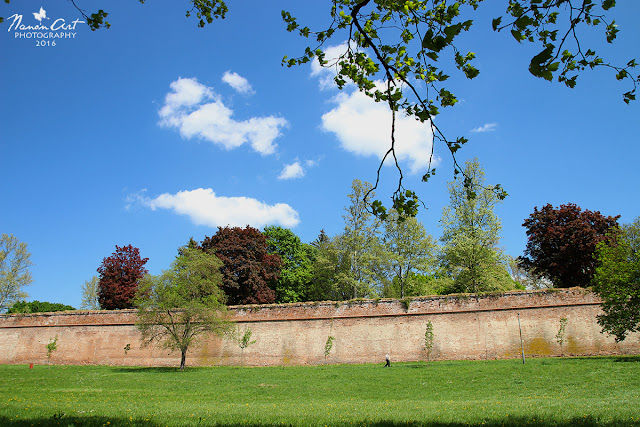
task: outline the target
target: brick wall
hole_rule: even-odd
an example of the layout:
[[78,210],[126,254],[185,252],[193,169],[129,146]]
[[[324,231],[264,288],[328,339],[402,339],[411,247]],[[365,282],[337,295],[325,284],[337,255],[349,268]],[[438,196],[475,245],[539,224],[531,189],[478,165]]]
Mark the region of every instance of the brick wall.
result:
[[[232,338],[209,337],[187,353],[187,365],[263,365],[384,362],[385,353],[390,353],[393,361],[411,361],[424,359],[424,334],[427,321],[431,321],[434,329],[433,359],[473,359],[516,358],[521,356],[519,318],[526,356],[560,356],[561,350],[555,338],[562,316],[568,319],[563,350],[564,355],[640,354],[640,342],[637,334],[632,334],[623,343],[616,343],[613,338],[602,334],[595,317],[600,311],[600,302],[595,295],[579,288],[562,290],[513,292],[497,295],[457,295],[413,298],[409,301],[389,300],[366,300],[336,303],[330,302],[231,307],[230,312],[239,336],[249,327],[256,342],[243,351]],[[53,352],[50,364],[90,364],[164,366],[178,366],[180,354],[158,347],[141,347],[133,310],[116,311],[85,311],[16,315],[0,315],[0,364],[48,363],[46,345],[57,336],[57,349]],[[329,336],[335,337],[330,354],[325,360],[325,344]],[[125,354],[127,343],[130,348]]]

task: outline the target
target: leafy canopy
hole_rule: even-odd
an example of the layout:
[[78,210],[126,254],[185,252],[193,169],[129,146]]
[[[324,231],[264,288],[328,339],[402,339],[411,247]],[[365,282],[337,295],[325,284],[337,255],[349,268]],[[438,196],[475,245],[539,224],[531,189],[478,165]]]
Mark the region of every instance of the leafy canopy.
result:
[[399,221],[399,214],[392,209],[383,225],[382,240],[388,265],[387,273],[399,285],[399,298],[404,298],[407,293],[407,287],[412,278],[417,273],[431,272],[435,266],[435,254],[437,246],[432,236],[427,233],[423,225],[415,218],[408,218],[403,221]]
[[[334,67],[336,71],[335,83],[340,90],[350,83],[377,102],[386,102],[393,117],[389,148],[379,166],[389,157],[394,160],[399,174],[397,188],[392,195],[392,206],[402,218],[416,215],[420,202],[414,190],[404,188],[402,171],[398,163],[395,150],[395,116],[400,113],[429,124],[435,141],[440,143],[451,153],[455,175],[465,172],[456,159],[456,153],[469,140],[463,136],[450,136],[435,123],[434,119],[443,109],[454,106],[459,98],[452,92],[449,80],[454,72],[467,79],[474,79],[481,72],[474,64],[475,52],[458,49],[458,37],[473,30],[478,9],[487,0],[331,0],[327,13],[328,26],[315,30],[303,25],[288,11],[281,12],[287,31],[296,33],[310,41],[303,53],[281,59],[284,66],[290,67],[307,63],[316,58],[322,67]],[[570,88],[575,87],[580,74],[586,70],[608,69],[616,79],[629,83],[622,99],[628,104],[635,99],[640,76],[633,73],[638,64],[635,58],[623,64],[610,63],[579,37],[591,29],[600,30],[603,38],[612,44],[620,31],[615,21],[608,16],[616,4],[616,0],[502,0],[506,8],[504,14],[493,19],[491,25],[495,32],[508,31],[518,44],[532,43],[537,52],[531,59],[528,69],[533,76],[549,81],[556,80]],[[228,9],[225,0],[191,0],[187,16],[195,15],[200,28],[226,16]],[[111,26],[107,20],[108,13],[101,9],[89,15],[73,2],[93,30]],[[371,200],[370,210],[383,219],[388,215],[386,207],[378,200]],[[326,52],[332,42],[344,46],[344,52],[336,58],[327,57]],[[507,194],[500,185],[488,187],[501,199]],[[426,182],[436,173],[430,165],[421,179]],[[379,167],[377,181],[371,189],[376,189],[381,172]]]
[[[456,160],[455,154],[468,141],[464,136],[450,137],[432,120],[445,108],[454,106],[458,101],[448,82],[452,70],[457,69],[467,80],[477,77],[480,71],[473,64],[475,52],[460,50],[456,44],[457,37],[473,28],[475,12],[485,0],[403,0],[399,1],[377,0],[332,0],[329,26],[316,32],[301,24],[288,12],[281,12],[288,29],[311,41],[302,56],[282,59],[288,67],[306,63],[316,58],[321,66],[336,68],[335,84],[341,89],[351,82],[363,93],[378,102],[386,102],[392,114],[391,145],[380,165],[390,156],[395,162],[399,173],[398,186],[392,197],[393,207],[402,217],[416,215],[419,205],[416,193],[402,186],[402,169],[398,166],[395,150],[395,115],[401,113],[429,124],[435,140],[443,144],[453,157],[454,174],[465,173]],[[635,93],[640,77],[631,73],[638,63],[633,59],[622,65],[609,64],[593,50],[585,48],[579,38],[580,31],[587,27],[601,27],[608,42],[613,42],[619,30],[614,21],[609,21],[605,13],[615,6],[615,0],[507,0],[506,14],[492,20],[493,31],[509,30],[518,43],[527,42],[538,46],[541,51],[531,59],[529,70],[532,75],[550,81],[555,79],[571,88],[575,87],[579,74],[586,69],[608,68],[615,72],[615,79],[628,81],[632,88],[622,96],[626,104],[635,99]],[[346,40],[344,53],[337,58],[328,58],[326,53],[329,40]],[[371,206],[374,213],[384,218],[388,210],[378,201],[374,201]],[[507,193],[498,185],[491,188],[500,199]],[[430,165],[422,180],[427,181],[436,172]]]

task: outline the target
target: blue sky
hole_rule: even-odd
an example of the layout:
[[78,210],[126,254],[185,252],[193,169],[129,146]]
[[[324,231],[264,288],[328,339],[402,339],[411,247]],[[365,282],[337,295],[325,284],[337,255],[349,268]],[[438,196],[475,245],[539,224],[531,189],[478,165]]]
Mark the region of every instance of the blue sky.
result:
[[[288,69],[279,65],[283,55],[296,56],[306,47],[305,40],[287,32],[279,14],[283,8],[318,30],[328,23],[327,2],[247,1],[240,6],[231,3],[227,18],[200,30],[195,19],[184,17],[188,2],[80,1],[86,10],[107,9],[112,28],[94,32],[78,23],[74,39],[59,39],[54,46],[36,46],[36,39],[16,38],[8,20],[0,26],[0,82],[0,162],[2,166],[0,230],[26,242],[32,255],[34,283],[26,289],[31,298],[80,306],[82,284],[96,274],[97,266],[119,246],[134,244],[149,261],[147,267],[153,275],[168,267],[180,245],[215,234],[218,225],[282,225],[290,228],[308,243],[323,229],[332,236],[341,232],[343,211],[353,178],[373,182],[387,131],[384,111],[347,90],[343,94],[325,84],[327,75],[309,65]],[[473,34],[460,38],[461,48],[476,52],[480,77],[470,82],[452,70],[451,86],[461,102],[437,117],[437,124],[449,135],[465,135],[472,141],[460,152],[459,161],[478,156],[489,183],[501,183],[510,195],[496,210],[503,223],[501,246],[512,256],[521,255],[527,242],[522,223],[536,205],[572,203],[630,222],[640,214],[637,168],[639,154],[640,105],[622,103],[622,93],[630,89],[605,71],[587,72],[573,90],[532,77],[526,69],[537,48],[518,46],[509,33],[492,33],[490,20],[500,14],[494,2],[481,8]],[[449,201],[445,183],[452,179],[451,160],[441,146],[436,145],[438,175],[428,184],[419,183],[429,140],[414,123],[406,123],[403,153],[406,187],[416,190],[429,208],[418,216],[433,236],[439,238],[442,209]],[[587,34],[598,52],[621,64],[640,56],[640,1],[619,1],[613,15],[622,30],[613,46]],[[68,0],[28,0],[0,6],[0,16],[23,15],[23,25],[38,24],[31,14],[45,9],[44,26],[62,17],[68,23],[81,17]],[[379,196],[385,201],[397,183],[393,169],[385,167]]]

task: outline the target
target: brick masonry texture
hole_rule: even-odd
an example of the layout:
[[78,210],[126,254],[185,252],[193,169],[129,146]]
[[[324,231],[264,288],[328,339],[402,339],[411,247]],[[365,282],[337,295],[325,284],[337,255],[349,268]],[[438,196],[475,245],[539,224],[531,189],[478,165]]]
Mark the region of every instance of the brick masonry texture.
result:
[[[521,358],[519,318],[526,356],[640,354],[639,334],[631,334],[621,343],[602,333],[595,317],[602,311],[597,296],[579,287],[560,290],[523,291],[498,294],[419,297],[402,300],[355,300],[347,302],[322,302],[229,307],[229,315],[235,323],[236,338],[208,336],[188,352],[187,366],[238,365],[289,365],[334,363],[384,363],[385,354],[390,353],[393,362],[425,360],[424,336],[427,322],[431,321],[435,333],[431,360]],[[179,366],[180,354],[158,346],[142,347],[139,333],[135,326],[135,310],[114,311],[82,311],[13,315],[0,315],[0,364],[82,364],[160,366]],[[253,344],[242,351],[236,340],[247,328],[251,328]],[[562,351],[556,339],[562,317],[568,318]],[[46,345],[57,337],[57,348],[48,361]],[[325,357],[325,344],[329,336],[335,337],[329,356]]]

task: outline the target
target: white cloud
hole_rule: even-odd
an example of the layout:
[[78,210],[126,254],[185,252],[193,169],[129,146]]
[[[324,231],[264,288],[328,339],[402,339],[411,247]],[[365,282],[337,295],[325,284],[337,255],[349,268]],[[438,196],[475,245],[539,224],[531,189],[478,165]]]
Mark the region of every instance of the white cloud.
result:
[[240,93],[245,94],[253,94],[254,91],[251,85],[247,79],[234,72],[226,71],[222,77],[222,81],[230,85],[234,89]]
[[[345,150],[360,156],[373,156],[381,160],[391,145],[391,126],[392,116],[387,104],[383,102],[377,103],[367,96],[356,90],[350,93],[340,93],[334,99],[337,106],[322,116],[322,129],[334,133]],[[432,149],[433,138],[431,128],[428,122],[423,123],[397,112],[395,124],[395,152],[400,162],[409,162],[410,171],[414,174],[428,167]],[[436,164],[438,159],[434,157],[432,166]]]
[[278,177],[278,179],[283,180],[302,178],[306,173],[299,161],[293,163],[285,166],[281,173]]
[[490,132],[495,131],[497,127],[497,123],[487,123],[482,126],[473,129],[469,132],[477,133]]
[[212,89],[201,84],[194,78],[186,79],[180,78],[169,85],[172,91],[166,95],[165,102],[159,113],[161,126],[177,128],[182,136],[188,139],[196,137],[219,145],[228,150],[236,148],[248,142],[254,150],[263,155],[273,154],[277,146],[274,141],[281,135],[281,129],[289,125],[284,118],[274,116],[260,117],[255,117],[242,121],[238,121],[233,118],[233,111],[223,104],[221,99]]
[[331,46],[325,49],[325,61],[329,61],[327,65],[321,66],[317,58],[314,57],[311,63],[311,76],[319,78],[320,89],[324,90],[329,89],[334,87],[334,78],[337,74],[338,63],[340,56],[344,55],[347,50],[347,43],[343,43],[336,46]]
[[217,196],[212,189],[199,188],[191,191],[180,191],[175,194],[164,193],[154,198],[149,198],[144,195],[144,191],[128,197],[127,201],[135,201],[153,210],[160,209],[168,209],[178,214],[188,216],[194,224],[212,227],[236,226],[241,227],[248,225],[258,228],[262,228],[267,225],[279,225],[290,228],[299,224],[299,214],[287,204],[281,203],[270,205],[252,198],[242,197],[227,197]]

